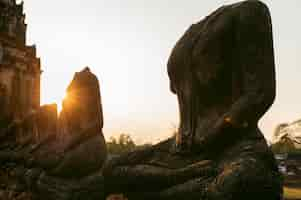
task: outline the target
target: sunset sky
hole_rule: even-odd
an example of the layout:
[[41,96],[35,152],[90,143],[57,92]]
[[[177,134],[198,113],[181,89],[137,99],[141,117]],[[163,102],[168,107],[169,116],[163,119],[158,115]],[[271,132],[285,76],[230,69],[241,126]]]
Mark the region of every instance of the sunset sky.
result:
[[[37,44],[38,54],[41,58],[43,71],[42,78],[42,104],[55,102],[59,104],[63,97],[67,86],[75,72],[87,66],[98,76],[100,82],[105,120],[104,131],[106,138],[124,133],[130,134],[138,143],[159,141],[171,135],[178,122],[178,111],[176,97],[169,90],[169,86],[166,65],[170,53],[173,46],[189,25],[200,20],[221,5],[238,1],[214,0],[207,1],[195,0],[188,1],[178,0],[58,0],[25,0],[25,11],[27,18],[28,29],[27,40],[28,44]],[[282,122],[290,122],[301,118],[301,28],[300,24],[301,16],[301,0],[280,1],[276,0],[265,0],[270,8],[273,22],[277,78],[277,98],[272,108],[260,122],[260,126],[268,139],[270,138],[276,125]]]

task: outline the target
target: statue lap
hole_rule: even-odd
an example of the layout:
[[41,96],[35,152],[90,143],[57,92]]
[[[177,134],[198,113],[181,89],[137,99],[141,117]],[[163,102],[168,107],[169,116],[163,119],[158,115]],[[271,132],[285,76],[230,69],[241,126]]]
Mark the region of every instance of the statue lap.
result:
[[[189,199],[223,199],[228,200],[243,198],[248,200],[248,195],[252,199],[259,195],[265,199],[278,199],[279,195],[272,191],[281,190],[281,179],[274,159],[271,158],[272,154],[267,145],[264,137],[257,137],[238,141],[221,152],[206,152],[197,154],[189,153],[178,153],[172,151],[175,141],[174,137],[165,141],[146,149],[125,154],[108,162],[104,167],[105,187],[106,195],[122,193],[130,199],[185,199],[189,196]],[[197,168],[191,173],[181,173],[181,170],[193,165]],[[201,169],[202,165],[195,164],[211,159],[208,165],[204,163],[204,170]],[[131,158],[141,158],[136,160]]]

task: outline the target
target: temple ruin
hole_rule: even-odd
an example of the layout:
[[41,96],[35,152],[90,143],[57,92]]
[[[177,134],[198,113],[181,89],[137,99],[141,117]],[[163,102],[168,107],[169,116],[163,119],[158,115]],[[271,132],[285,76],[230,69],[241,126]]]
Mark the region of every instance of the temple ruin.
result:
[[27,26],[25,22],[25,15],[23,12],[23,2],[18,4],[13,0],[1,0],[0,3],[0,110],[2,111],[0,115],[0,120],[9,118],[15,120],[21,119],[33,110],[37,110],[40,105],[40,83],[41,67],[40,60],[36,54],[36,47],[26,45],[26,30]]

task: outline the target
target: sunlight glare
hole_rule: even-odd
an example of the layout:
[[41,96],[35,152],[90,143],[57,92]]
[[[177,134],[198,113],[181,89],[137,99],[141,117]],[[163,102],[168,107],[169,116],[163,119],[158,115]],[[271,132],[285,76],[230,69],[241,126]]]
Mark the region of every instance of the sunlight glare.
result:
[[66,92],[59,102],[57,102],[58,111],[58,115],[61,113],[62,109],[63,101],[67,99],[68,97],[68,93]]

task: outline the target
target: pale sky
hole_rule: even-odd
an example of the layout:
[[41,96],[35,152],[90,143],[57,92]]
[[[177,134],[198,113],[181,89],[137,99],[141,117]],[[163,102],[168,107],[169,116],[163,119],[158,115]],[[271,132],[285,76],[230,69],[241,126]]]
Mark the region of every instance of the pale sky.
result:
[[[64,95],[65,90],[74,73],[88,65],[98,77],[100,82],[105,120],[104,133],[106,138],[124,133],[130,134],[138,143],[147,142],[155,142],[171,135],[174,128],[178,123],[178,110],[176,97],[170,92],[166,66],[167,61],[172,48],[189,25],[200,20],[221,5],[239,1],[215,0],[192,0],[188,1],[178,0],[60,0],[25,0],[25,12],[27,16],[28,29],[27,40],[28,44],[37,44],[38,55],[42,61],[42,104],[55,102],[59,104]],[[273,106],[260,122],[260,126],[266,137],[270,139],[275,126],[282,122],[290,122],[301,118],[301,65],[300,61],[301,43],[301,28],[300,24],[301,16],[301,0],[295,0],[280,1],[276,0],[264,0],[270,8],[273,21],[277,79],[277,97]]]

